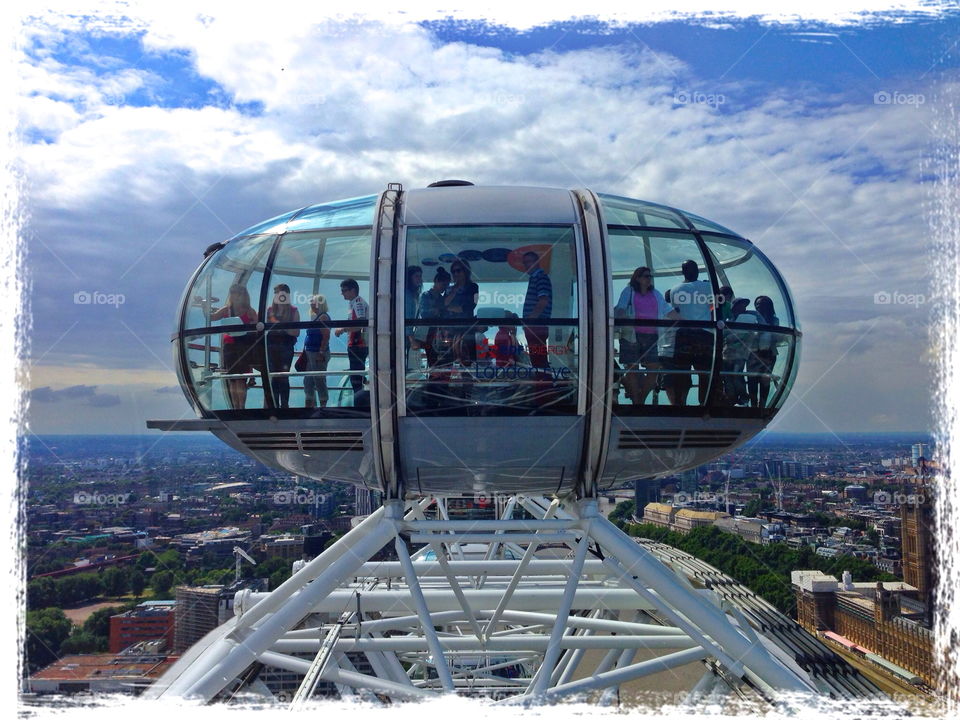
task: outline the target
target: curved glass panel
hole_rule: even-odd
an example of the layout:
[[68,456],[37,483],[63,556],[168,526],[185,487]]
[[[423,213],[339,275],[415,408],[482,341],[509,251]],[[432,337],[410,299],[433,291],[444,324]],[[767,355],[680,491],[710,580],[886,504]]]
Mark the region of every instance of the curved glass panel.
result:
[[[267,366],[274,405],[279,408],[296,407],[316,408],[353,405],[353,393],[362,389],[366,381],[367,333],[357,328],[369,319],[369,279],[372,236],[370,227],[355,229],[284,234],[274,258],[268,285],[271,293],[265,319],[267,330]],[[349,289],[350,298],[342,291],[343,283],[356,283],[356,293]],[[300,353],[305,355],[299,371],[295,363]],[[360,370],[358,374],[347,374],[349,369]]]
[[[720,288],[727,287],[732,289],[733,299],[720,308],[720,319],[727,321],[735,320],[738,313],[745,312],[757,316],[757,322],[764,324],[796,327],[792,304],[778,273],[764,256],[750,243],[740,240],[710,237],[703,237],[717,270],[717,280]],[[762,296],[769,298],[770,303],[756,307],[756,299]],[[741,299],[745,301],[734,307],[734,299]]]
[[788,338],[785,348],[780,350],[780,354],[786,358],[786,364],[785,373],[780,375],[782,379],[779,384],[778,393],[774,394],[770,401],[772,406],[778,409],[782,407],[795,382],[799,366],[801,346],[801,339],[795,336]]
[[[183,324],[186,329],[207,327],[217,325],[255,324],[258,320],[257,316],[265,264],[276,237],[271,234],[231,241],[212,258],[197,277],[187,294],[189,302]],[[237,285],[247,292],[236,293],[231,302],[230,288]]]
[[[706,403],[710,372],[714,359],[714,330],[704,327],[673,325],[680,321],[709,322],[714,320],[713,292],[700,247],[692,233],[674,233],[608,228],[608,243],[612,274],[611,301],[614,305],[614,369],[618,379],[618,401],[615,411],[630,405],[700,405]],[[697,264],[697,279],[688,281],[683,275],[683,265],[691,260]]]
[[719,224],[695,214],[691,213],[687,211],[678,209],[677,212],[682,213],[693,225],[698,230],[717,232],[732,235],[739,236],[739,234]]
[[311,206],[305,209],[286,225],[286,232],[327,228],[372,225],[374,213],[378,195],[370,195]]
[[789,391],[793,379],[789,372],[794,338],[789,334],[753,329],[748,317],[741,317],[739,321],[724,329],[722,350],[721,383],[714,401],[716,405],[731,407],[768,408],[774,406],[774,402],[780,394]]
[[687,225],[679,214],[671,208],[634,199],[598,193],[604,211],[607,224],[618,225],[688,229]]
[[260,372],[263,366],[262,341],[257,341],[257,333],[233,334],[232,342],[224,343],[227,334],[186,335],[182,340],[184,354],[190,379],[203,409],[209,411],[232,410],[248,408],[261,408],[265,406]]
[[655,327],[641,321],[632,327],[635,333],[635,342],[626,341],[621,333],[617,352],[614,377],[616,402],[614,412],[629,407],[652,406],[701,407],[710,403],[712,378],[714,367],[716,330],[675,325]]
[[250,227],[241,232],[236,234],[233,238],[239,238],[252,235],[273,233],[274,234],[283,232],[288,220],[299,212],[299,210],[293,210],[274,217]]
[[572,227],[489,226],[449,227],[408,227],[406,234],[406,268],[419,268],[423,284],[415,287],[416,273],[404,287],[404,309],[406,372],[405,378],[407,414],[577,413],[579,365],[579,308],[576,237]]

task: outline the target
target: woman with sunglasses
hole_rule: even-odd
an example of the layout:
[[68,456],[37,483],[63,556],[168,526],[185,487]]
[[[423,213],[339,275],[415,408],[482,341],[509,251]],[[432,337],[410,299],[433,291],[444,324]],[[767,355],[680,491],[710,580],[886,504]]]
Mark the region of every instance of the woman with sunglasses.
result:
[[[479,299],[479,289],[477,284],[472,282],[469,265],[463,260],[457,260],[451,264],[451,274],[453,283],[446,292],[444,298],[447,317],[453,319],[472,319]],[[455,352],[461,365],[471,365],[475,359],[475,351],[474,326],[452,328]]]

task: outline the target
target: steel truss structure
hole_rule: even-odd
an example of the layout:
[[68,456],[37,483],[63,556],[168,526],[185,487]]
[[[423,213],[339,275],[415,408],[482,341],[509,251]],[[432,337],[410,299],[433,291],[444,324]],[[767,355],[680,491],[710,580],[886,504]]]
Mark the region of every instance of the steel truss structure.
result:
[[[156,698],[189,698],[207,702],[254,694],[268,701],[277,699],[258,674],[265,666],[304,676],[291,703],[309,702],[321,682],[334,685],[341,696],[356,695],[377,702],[434,698],[449,693],[484,697],[498,703],[535,703],[588,698],[603,705],[616,702],[621,684],[691,664],[702,665],[702,678],[690,691],[689,700],[721,691],[777,701],[793,694],[818,693],[816,685],[792,659],[754,631],[738,608],[690,582],[599,514],[596,501],[516,495],[502,500],[499,520],[450,520],[443,498],[390,501],[270,593],[239,592],[235,600],[235,617],[195,644],[144,696]],[[398,560],[376,561],[369,559],[391,543]]]

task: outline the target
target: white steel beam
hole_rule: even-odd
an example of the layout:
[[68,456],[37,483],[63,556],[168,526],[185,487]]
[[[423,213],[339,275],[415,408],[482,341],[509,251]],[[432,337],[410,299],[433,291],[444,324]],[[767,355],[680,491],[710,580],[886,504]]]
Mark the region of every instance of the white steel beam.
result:
[[278,597],[272,593],[249,612],[263,621],[251,629],[252,620],[246,615],[241,617],[237,627],[214,648],[186,672],[166,691],[171,694],[210,700],[274,643],[275,638],[302,620],[313,608],[319,598],[327,597],[331,591],[352,575],[357,566],[386,544],[395,533],[392,524],[377,522],[355,542],[350,543],[350,552],[343,551],[337,559],[322,570],[313,581],[285,597],[282,592]]
[[[493,614],[487,625],[485,637],[490,638],[496,627],[498,618],[506,608],[512,597],[527,567],[533,559],[534,554],[539,546],[539,541],[535,538],[527,547],[520,561],[517,565],[506,589],[501,597]],[[549,521],[559,504],[554,500],[544,514],[544,520]]]
[[750,669],[771,686],[779,690],[809,693],[814,689],[778,662],[760,644],[753,644],[733,626],[721,610],[684,586],[674,573],[598,513],[595,501],[586,501],[583,510],[592,521],[590,533],[600,545],[619,560],[629,574],[642,577],[645,583],[656,588],[661,598],[706,632],[723,647],[725,652]]
[[698,661],[703,659],[707,654],[703,648],[696,647],[605,672],[549,689],[546,695],[550,700],[620,685],[626,682]]
[[430,616],[430,612],[415,574],[406,544],[398,534],[395,540],[395,548],[399,558],[406,572],[406,577],[415,606],[422,623],[422,630],[427,640],[439,678],[445,690],[450,692],[455,691],[449,669],[446,664],[444,654]]
[[528,692],[535,696],[543,694],[547,687],[555,665],[561,651],[560,640],[567,627],[566,623],[572,607],[576,587],[579,581],[589,542],[589,531],[590,527],[588,522],[585,534],[579,541],[571,568],[570,575],[560,606],[557,612],[557,620],[550,637],[550,643],[545,652],[543,662],[532,682]]
[[[642,649],[687,648],[699,645],[696,641],[686,636],[596,635],[568,635],[555,638],[544,634],[526,634],[491,637],[481,640],[472,635],[439,635],[434,631],[440,651],[543,651],[550,647],[557,647],[561,649],[612,649],[635,648]],[[371,651],[412,652],[435,651],[425,627],[423,635],[395,636],[380,638],[363,637],[359,638],[341,637],[336,644],[337,652],[364,652]],[[317,639],[284,639],[275,642],[270,649],[289,653],[298,652],[317,652],[321,642]],[[562,623],[553,628],[554,634],[557,626],[563,628]]]

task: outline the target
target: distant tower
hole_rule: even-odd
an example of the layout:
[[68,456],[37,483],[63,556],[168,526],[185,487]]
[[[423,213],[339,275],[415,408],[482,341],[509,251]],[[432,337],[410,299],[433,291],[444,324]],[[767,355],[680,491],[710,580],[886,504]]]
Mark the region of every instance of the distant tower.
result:
[[921,458],[928,460],[930,459],[930,448],[928,444],[924,443],[914,443],[911,448],[911,458],[913,467],[919,467]]
[[927,614],[931,614],[936,580],[936,561],[934,553],[934,539],[932,486],[928,485],[917,488],[918,492],[907,495],[906,501],[900,504],[902,544],[902,564],[904,581],[918,589],[920,597],[927,607]]
[[643,509],[647,504],[659,501],[659,480],[655,478],[638,478],[634,481],[635,501],[635,514],[637,518],[642,518],[643,514]]

